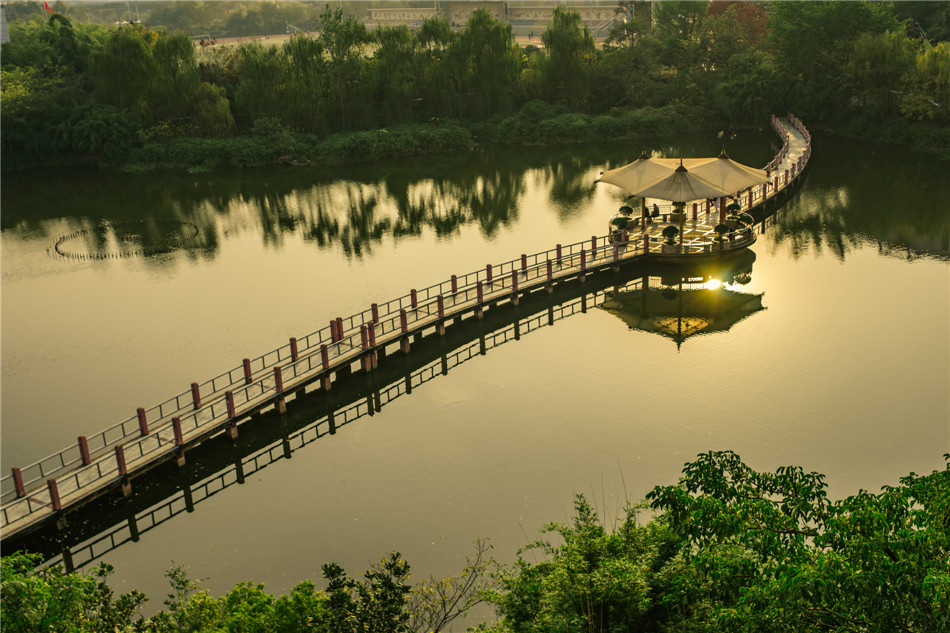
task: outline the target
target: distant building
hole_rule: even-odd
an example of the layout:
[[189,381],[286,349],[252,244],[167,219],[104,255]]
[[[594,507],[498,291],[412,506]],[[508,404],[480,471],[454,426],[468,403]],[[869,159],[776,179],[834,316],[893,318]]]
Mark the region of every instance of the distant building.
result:
[[554,7],[559,6],[578,12],[595,37],[604,36],[617,17],[615,0],[599,2],[534,2],[494,0],[449,0],[432,2],[431,6],[414,8],[410,7],[389,8],[385,6],[368,8],[365,20],[368,27],[404,25],[417,29],[425,19],[438,16],[448,21],[453,28],[462,28],[473,11],[482,7],[497,19],[509,23],[515,36],[539,35],[548,27]]

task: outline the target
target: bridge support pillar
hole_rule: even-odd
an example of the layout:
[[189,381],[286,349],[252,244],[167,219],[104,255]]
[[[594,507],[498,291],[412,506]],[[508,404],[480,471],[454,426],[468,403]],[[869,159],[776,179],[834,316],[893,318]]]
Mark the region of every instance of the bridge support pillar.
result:
[[403,336],[400,340],[400,350],[405,354],[409,354],[411,350],[411,344],[409,336]]

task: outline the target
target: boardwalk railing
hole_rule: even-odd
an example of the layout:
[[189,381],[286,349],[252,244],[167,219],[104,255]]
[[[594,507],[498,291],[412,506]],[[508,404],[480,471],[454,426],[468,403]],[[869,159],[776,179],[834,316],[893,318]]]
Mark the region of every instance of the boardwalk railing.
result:
[[[135,415],[91,437],[80,436],[74,445],[22,468],[13,467],[11,474],[0,479],[0,499],[3,505],[0,526],[6,527],[37,511],[59,511],[62,507],[61,497],[128,475],[130,465],[174,453],[186,440],[216,430],[262,402],[279,397],[289,387],[319,379],[365,355],[366,351],[438,322],[462,306],[478,306],[517,294],[521,290],[664,250],[656,245],[662,238],[646,234],[631,240],[626,231],[618,235],[593,236],[587,240],[554,248],[476,270],[409,293],[344,318],[338,317],[324,327],[254,359],[246,359],[238,366],[151,407],[138,409]],[[767,168],[775,175],[772,183],[751,189],[738,199],[744,209],[752,209],[787,188],[802,171],[810,155],[810,134],[793,115],[788,117],[805,141],[792,159],[790,134],[780,119],[773,116],[772,124],[783,139],[783,147]],[[723,239],[699,238],[688,240],[671,250],[685,255],[746,247],[755,237],[752,227],[739,227]],[[691,202],[694,220],[702,204],[709,213],[711,200]],[[670,221],[670,213],[663,213],[663,221]]]

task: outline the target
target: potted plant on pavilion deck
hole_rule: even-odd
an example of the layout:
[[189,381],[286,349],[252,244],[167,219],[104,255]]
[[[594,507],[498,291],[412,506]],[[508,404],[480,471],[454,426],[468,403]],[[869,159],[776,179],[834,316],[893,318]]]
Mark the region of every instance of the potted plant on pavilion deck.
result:
[[716,235],[714,241],[716,242],[715,247],[720,250],[725,248],[726,235],[733,229],[726,223],[719,223],[714,228]]
[[676,238],[679,233],[679,229],[672,224],[665,227],[662,231],[662,235],[665,239],[662,245],[662,253],[678,253],[680,249],[679,245],[675,243]]

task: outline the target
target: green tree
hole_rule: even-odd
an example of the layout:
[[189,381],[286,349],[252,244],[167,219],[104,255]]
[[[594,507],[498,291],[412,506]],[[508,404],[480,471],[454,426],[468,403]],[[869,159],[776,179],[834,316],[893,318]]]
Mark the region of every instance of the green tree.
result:
[[336,102],[339,107],[338,114],[340,126],[345,129],[356,124],[358,118],[348,111],[352,107],[357,109],[367,87],[363,85],[367,69],[363,57],[363,49],[372,39],[364,24],[352,16],[345,16],[342,8],[332,9],[327,4],[318,21],[320,31],[319,40],[329,57],[328,69],[332,82]]
[[518,75],[520,63],[520,57],[513,39],[510,25],[497,21],[486,9],[480,8],[472,12],[463,30],[450,48],[449,59],[455,91],[455,102],[454,115],[479,119],[495,113],[504,113],[510,108],[512,88]]
[[288,124],[297,130],[321,134],[329,132],[328,114],[327,109],[332,103],[328,101],[329,85],[329,74],[324,57],[324,50],[319,41],[308,36],[294,36],[283,47],[285,69],[284,96],[282,103],[284,117]]
[[67,573],[58,565],[36,569],[41,557],[19,553],[3,557],[0,563],[0,589],[2,596],[0,611],[4,631],[11,633],[34,633],[38,631],[61,632],[87,632],[112,631],[130,626],[134,615],[147,598],[136,590],[116,598],[105,581],[114,569],[110,565],[100,564],[91,574]]
[[412,36],[406,26],[380,27],[374,35],[378,44],[373,61],[378,108],[381,120],[386,124],[404,123],[414,119],[414,107],[418,98],[417,82],[419,75],[417,63],[420,56],[416,48],[418,40]]
[[855,40],[863,33],[872,34],[898,30],[899,26],[894,16],[892,2],[837,2],[803,1],[799,2],[781,2],[773,4],[769,17],[770,36],[776,48],[776,57],[787,85],[789,105],[799,116],[820,120],[828,120],[845,115],[851,96],[846,75]]
[[553,9],[552,21],[541,37],[545,50],[541,75],[544,98],[553,103],[563,103],[582,110],[589,94],[588,78],[590,74],[590,68],[596,58],[593,38],[588,28],[582,24],[579,12],[558,6]]
[[900,99],[899,89],[903,80],[913,72],[916,60],[916,44],[901,31],[875,34],[871,33],[863,33],[856,39],[848,67],[848,73],[853,89],[863,108],[872,118],[883,121],[898,114]]
[[332,563],[323,565],[323,573],[328,582],[327,591],[327,613],[325,624],[329,633],[407,633],[409,614],[404,610],[410,590],[408,582],[409,565],[395,552],[365,573],[362,581],[349,577],[341,566]]
[[719,71],[720,77],[713,90],[716,105],[731,123],[751,124],[766,119],[779,108],[777,96],[780,92],[780,75],[773,56],[766,51],[752,51],[734,55],[730,58],[725,70]]
[[733,452],[705,453],[684,468],[683,477],[677,485],[656,488],[646,496],[675,533],[687,543],[695,596],[696,578],[721,579],[734,593],[725,600],[713,593],[712,617],[721,630],[822,631],[950,631],[950,571],[945,564],[950,545],[950,455],[947,468],[924,477],[912,474],[877,495],[864,491],[838,502],[828,501],[824,476],[795,467],[781,467],[774,473],[761,473],[750,468]]
[[417,79],[422,110],[424,119],[436,117],[451,117],[454,113],[455,102],[451,68],[448,59],[449,52],[456,38],[448,22],[440,17],[431,17],[424,20],[416,35],[419,45],[422,49],[420,68],[420,75]]
[[905,78],[905,90],[900,103],[901,114],[911,119],[946,124],[950,123],[950,42],[945,41],[933,46],[926,42],[920,46],[913,67]]

